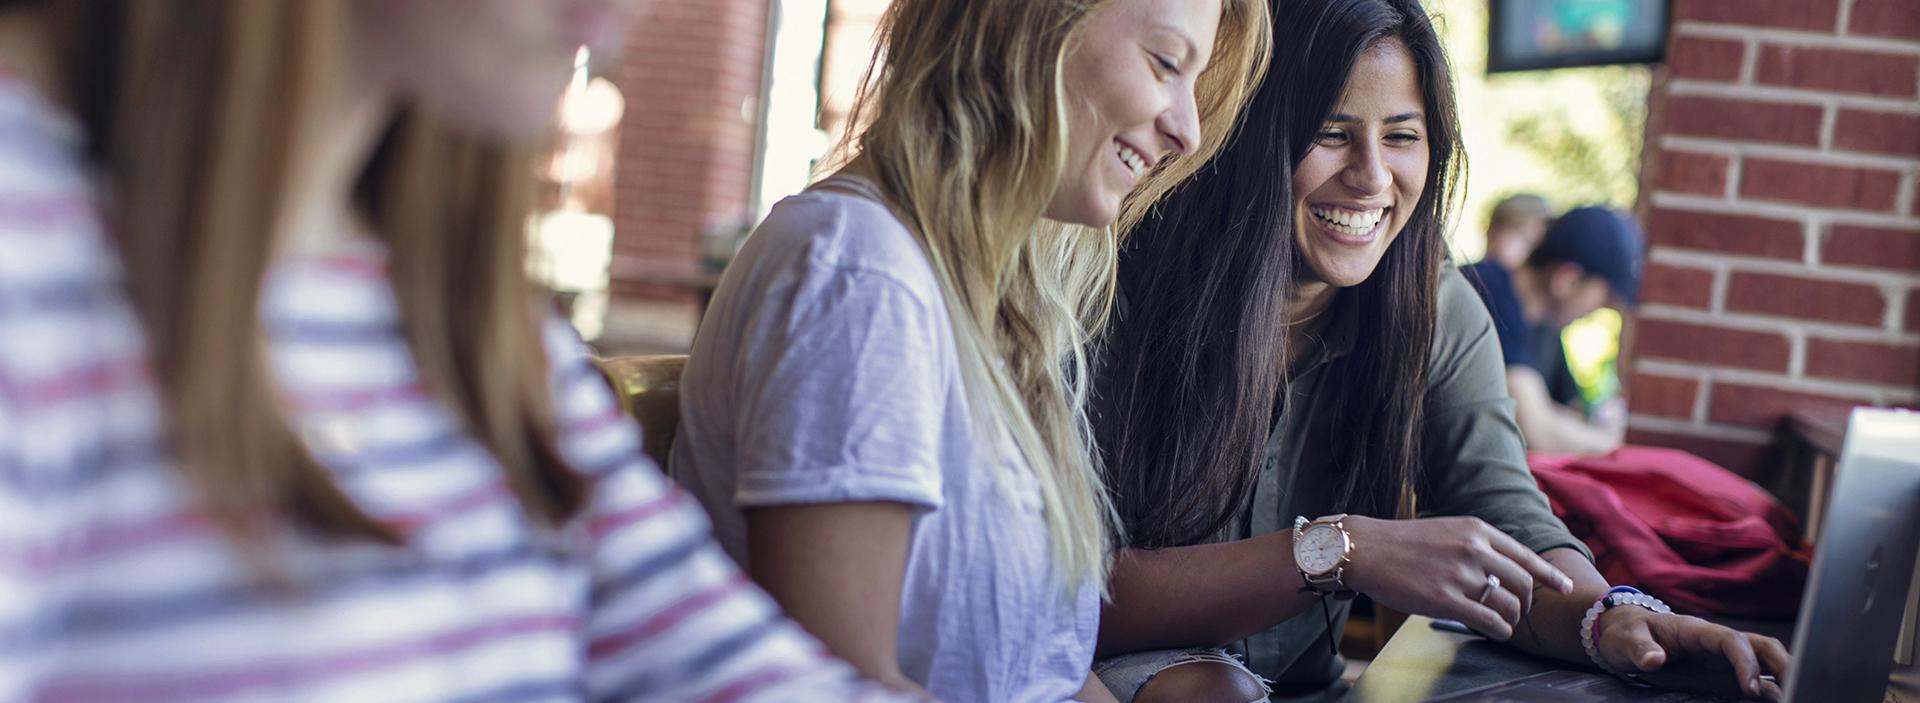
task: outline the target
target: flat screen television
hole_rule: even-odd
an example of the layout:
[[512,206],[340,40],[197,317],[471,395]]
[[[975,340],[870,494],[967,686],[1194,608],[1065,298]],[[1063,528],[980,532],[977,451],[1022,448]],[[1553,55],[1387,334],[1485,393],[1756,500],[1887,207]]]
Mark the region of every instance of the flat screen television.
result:
[[1670,0],[1490,0],[1488,73],[1599,65],[1650,63],[1662,60],[1668,31]]

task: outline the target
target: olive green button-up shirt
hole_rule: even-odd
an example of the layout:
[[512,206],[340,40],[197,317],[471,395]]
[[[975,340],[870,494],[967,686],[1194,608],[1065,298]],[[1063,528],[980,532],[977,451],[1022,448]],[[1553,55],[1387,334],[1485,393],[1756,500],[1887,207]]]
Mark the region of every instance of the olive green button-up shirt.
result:
[[[1421,516],[1464,515],[1478,517],[1537,552],[1567,546],[1592,555],[1553,514],[1530,473],[1505,380],[1505,366],[1489,313],[1463,276],[1449,267],[1441,275],[1422,441],[1426,490],[1417,497]],[[1295,516],[1315,517],[1333,512],[1335,483],[1329,476],[1328,441],[1342,430],[1332,426],[1331,404],[1341,389],[1328,378],[1328,362],[1350,352],[1356,343],[1356,323],[1348,295],[1336,300],[1318,348],[1298,365],[1285,391],[1267,447],[1267,455],[1248,509],[1235,524],[1238,539],[1292,529]],[[1238,646],[1253,671],[1275,681],[1280,692],[1321,688],[1339,679],[1344,664],[1328,650],[1326,615],[1318,607],[1245,640]],[[1334,608],[1335,639],[1345,622],[1346,604],[1328,600]],[[1299,581],[1299,574],[1275,574],[1275,578]],[[1366,544],[1357,544],[1355,558],[1364,558]]]

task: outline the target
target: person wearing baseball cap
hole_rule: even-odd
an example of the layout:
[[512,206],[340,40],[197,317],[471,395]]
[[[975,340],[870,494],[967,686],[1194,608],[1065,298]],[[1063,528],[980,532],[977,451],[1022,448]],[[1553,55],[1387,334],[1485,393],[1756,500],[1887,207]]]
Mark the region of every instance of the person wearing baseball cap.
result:
[[1627,215],[1605,207],[1581,207],[1568,212],[1552,223],[1538,246],[1523,264],[1510,269],[1491,258],[1463,269],[1489,309],[1505,357],[1509,390],[1515,401],[1515,415],[1530,450],[1538,452],[1600,454],[1619,448],[1624,436],[1624,418],[1619,412],[1589,420],[1586,413],[1572,406],[1580,402],[1558,341],[1565,326],[1603,307],[1629,308],[1638,301],[1645,239],[1640,227]]

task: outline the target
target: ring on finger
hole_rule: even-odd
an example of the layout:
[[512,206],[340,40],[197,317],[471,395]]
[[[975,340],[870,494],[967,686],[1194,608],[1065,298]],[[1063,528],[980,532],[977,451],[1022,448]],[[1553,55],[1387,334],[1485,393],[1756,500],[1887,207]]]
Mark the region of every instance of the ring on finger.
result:
[[1489,574],[1486,577],[1485,586],[1477,598],[1477,602],[1481,604],[1485,604],[1489,596],[1495,591],[1500,588],[1500,580],[1497,575]]

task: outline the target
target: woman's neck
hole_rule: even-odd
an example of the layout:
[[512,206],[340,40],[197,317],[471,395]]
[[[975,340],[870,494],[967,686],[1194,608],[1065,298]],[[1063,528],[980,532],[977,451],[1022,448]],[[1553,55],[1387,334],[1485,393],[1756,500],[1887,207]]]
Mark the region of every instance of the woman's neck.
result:
[[833,173],[832,176],[849,176],[873,182],[878,181],[878,172],[871,158],[863,154],[855,157]]
[[340,65],[327,72],[311,98],[311,113],[301,120],[302,130],[296,137],[276,256],[336,252],[362,229],[353,205],[354,187],[394,110],[388,90],[365,62],[355,58],[361,51],[343,51]]
[[1323,282],[1298,282],[1288,301],[1288,315],[1283,323],[1287,337],[1287,353],[1286,366],[1291,367],[1299,360],[1309,357],[1320,332],[1328,322],[1326,315],[1338,293],[1338,289]]
[[1288,302],[1289,314],[1285,324],[1295,326],[1317,319],[1330,307],[1339,290],[1334,287],[1321,281],[1297,283]]

